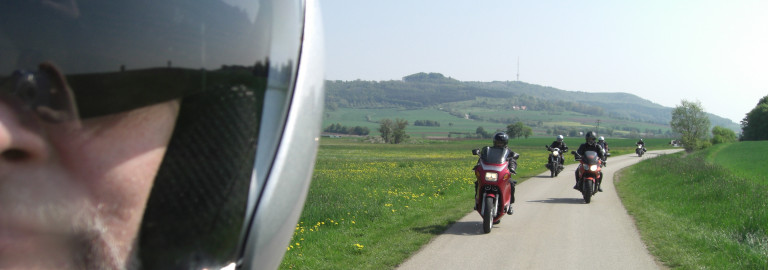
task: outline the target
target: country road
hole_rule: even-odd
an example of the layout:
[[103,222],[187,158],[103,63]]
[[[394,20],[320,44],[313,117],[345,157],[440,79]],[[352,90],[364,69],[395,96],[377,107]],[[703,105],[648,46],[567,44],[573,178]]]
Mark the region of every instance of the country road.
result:
[[472,212],[458,221],[401,265],[397,269],[658,269],[659,267],[644,245],[632,220],[619,200],[613,181],[615,172],[640,160],[678,151],[670,150],[649,151],[641,159],[634,154],[608,158],[608,167],[603,168],[604,176],[602,187],[604,191],[595,195],[590,204],[585,204],[580,193],[572,188],[575,182],[574,173],[577,165],[568,165],[558,177],[550,178],[548,172],[531,178],[517,186],[513,215],[504,217],[499,224],[495,225],[489,234],[482,234],[482,217],[476,212]]

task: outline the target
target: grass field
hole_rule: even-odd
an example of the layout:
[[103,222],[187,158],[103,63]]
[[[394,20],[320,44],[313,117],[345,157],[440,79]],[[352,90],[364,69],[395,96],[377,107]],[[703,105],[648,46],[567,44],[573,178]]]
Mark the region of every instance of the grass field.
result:
[[715,146],[708,149],[690,154],[679,153],[645,161],[622,172],[620,180],[616,185],[623,202],[629,212],[635,219],[644,241],[652,253],[668,267],[683,269],[766,269],[768,265],[768,183],[765,176],[768,157],[764,153],[768,148],[768,142],[742,142]]
[[765,157],[768,155],[768,143],[760,141],[747,141],[738,143],[716,145],[704,153],[707,161],[726,167],[736,176],[754,180],[760,183],[768,184],[768,164]]
[[[353,267],[359,269],[389,269],[399,264],[431,239],[457,220],[472,211],[474,191],[474,175],[471,170],[477,160],[470,150],[490,144],[489,140],[442,141],[419,140],[400,145],[372,144],[349,138],[332,139],[324,138],[321,142],[312,182],[305,207],[281,266],[282,269],[343,269]],[[544,166],[548,153],[543,145],[552,143],[552,137],[510,140],[510,149],[522,154],[518,164],[518,175],[512,178],[522,181],[546,170]],[[614,140],[610,146],[616,152],[630,153],[634,147],[634,140]],[[648,140],[647,147],[654,149],[666,146],[666,140]],[[584,140],[566,139],[573,151]],[[573,158],[567,158],[567,163],[574,163]]]
[[[411,136],[416,138],[436,136],[446,137],[449,132],[474,133],[479,125],[488,131],[494,131],[498,129],[505,129],[509,123],[496,123],[488,121],[479,121],[460,118],[435,108],[413,110],[399,109],[359,109],[341,108],[335,111],[326,111],[323,123],[323,127],[338,123],[348,127],[360,126],[369,128],[371,135],[377,135],[379,126],[376,121],[383,119],[394,119],[399,118],[408,120],[410,124],[406,130]],[[597,118],[576,113],[570,112],[555,114],[539,111],[523,111],[501,112],[494,110],[485,111],[475,108],[472,112],[487,119],[495,119],[518,118],[525,122],[534,122],[541,121],[543,125],[539,127],[532,127],[536,136],[545,135],[546,129],[556,126],[576,127],[586,130],[594,130]],[[621,127],[633,127],[643,131],[647,129],[654,130],[660,129],[664,132],[668,131],[669,127],[665,125],[633,122],[602,117],[601,122],[601,130],[612,127],[616,130],[617,138],[619,134],[628,135],[628,131],[620,131]],[[431,120],[440,122],[440,127],[413,126],[415,120]]]

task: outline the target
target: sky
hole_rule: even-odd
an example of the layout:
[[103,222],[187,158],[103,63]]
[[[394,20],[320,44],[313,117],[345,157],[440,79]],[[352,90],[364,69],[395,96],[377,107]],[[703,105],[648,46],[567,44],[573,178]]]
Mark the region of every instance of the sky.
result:
[[361,0],[319,0],[323,19],[326,56],[326,78],[330,80],[400,80],[405,76],[420,72],[436,72],[461,81],[515,81],[519,72],[519,81],[573,91],[596,92],[627,92],[667,107],[680,106],[681,100],[700,101],[705,111],[739,122],[768,91],[768,0],[655,0],[633,1],[585,0],[472,1],[460,0],[389,0],[385,1]]

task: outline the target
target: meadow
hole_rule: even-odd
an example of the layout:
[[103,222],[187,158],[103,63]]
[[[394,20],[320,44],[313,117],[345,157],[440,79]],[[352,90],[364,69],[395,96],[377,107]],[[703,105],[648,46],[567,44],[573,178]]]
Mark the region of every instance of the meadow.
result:
[[768,170],[768,157],[764,154],[768,149],[768,141],[756,142],[743,142],[718,145],[690,154],[678,153],[644,161],[623,171],[616,186],[627,210],[635,219],[644,241],[652,254],[666,265],[676,269],[765,269],[768,265]]
[[[322,138],[312,182],[304,209],[280,269],[344,269],[352,267],[358,269],[391,269],[409,257],[425,243],[472,210],[475,178],[471,170],[478,158],[470,153],[472,149],[488,145],[490,140],[445,141],[413,140],[406,144],[397,145],[368,143],[358,139],[346,138]],[[510,148],[521,154],[515,179],[521,182],[546,170],[544,165],[548,154],[544,146],[552,142],[553,138],[510,139]],[[614,153],[632,153],[635,140],[617,140],[609,141]],[[647,140],[648,149],[667,147],[665,139]],[[570,139],[565,140],[574,151],[583,140]],[[570,155],[566,163],[574,163]]]
[[[413,138],[446,137],[448,133],[453,132],[474,134],[478,126],[482,126],[486,131],[494,131],[498,129],[505,129],[509,123],[498,123],[487,121],[481,121],[459,118],[437,108],[413,109],[360,109],[340,108],[334,111],[326,111],[323,124],[324,128],[332,124],[339,123],[343,125],[352,127],[356,126],[367,127],[374,136],[378,134],[379,120],[400,118],[410,121],[407,131]],[[556,126],[571,127],[588,130],[595,128],[597,118],[574,112],[551,113],[543,111],[519,111],[501,112],[497,110],[485,110],[474,108],[472,112],[486,119],[518,119],[526,123],[542,121],[541,126],[532,126],[535,136],[545,135],[547,129]],[[669,127],[665,125],[637,122],[602,117],[600,129],[615,128],[615,137],[626,136],[630,133],[621,129],[630,127],[645,131],[646,129],[668,131]],[[416,120],[432,120],[440,123],[439,127],[416,126],[412,125]],[[468,104],[456,105],[461,108],[467,108]]]

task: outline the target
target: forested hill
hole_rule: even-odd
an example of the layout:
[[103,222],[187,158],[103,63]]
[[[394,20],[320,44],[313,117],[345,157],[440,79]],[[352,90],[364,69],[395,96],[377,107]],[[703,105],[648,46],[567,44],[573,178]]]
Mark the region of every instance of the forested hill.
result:
[[[624,93],[591,93],[565,90],[517,81],[471,82],[464,82],[436,73],[418,73],[404,77],[403,80],[379,81],[327,81],[326,88],[327,93],[326,104],[330,110],[341,107],[354,108],[391,108],[395,107],[414,109],[429,107],[447,103],[475,100],[479,98],[491,98],[510,99],[510,104],[525,105],[530,110],[555,111],[573,111],[592,115],[643,122],[666,124],[670,122],[672,108],[662,106],[632,94]],[[724,126],[733,129],[738,129],[738,125],[727,119],[710,114],[711,124]]]

